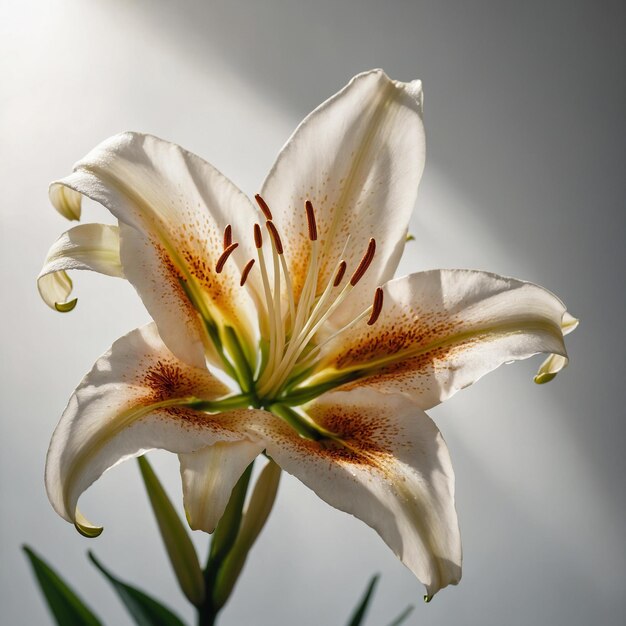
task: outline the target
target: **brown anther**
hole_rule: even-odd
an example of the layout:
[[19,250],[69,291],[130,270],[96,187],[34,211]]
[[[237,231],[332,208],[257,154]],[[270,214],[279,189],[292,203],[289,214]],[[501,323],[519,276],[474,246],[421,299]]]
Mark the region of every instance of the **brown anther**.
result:
[[317,233],[317,228],[315,215],[313,207],[311,201],[307,200],[305,204],[305,208],[307,217],[309,236],[310,241],[316,241],[318,236]]
[[263,242],[262,234],[260,226],[258,224],[254,224],[254,239],[256,248],[258,249],[262,248]]
[[229,223],[224,230],[223,241],[223,248],[224,250],[229,247],[232,243],[232,227]]
[[283,248],[281,240],[278,231],[275,226],[273,222],[267,220],[266,226],[271,235],[273,239],[276,251],[279,255],[283,254]]
[[259,194],[255,194],[255,199],[259,207],[265,216],[266,220],[273,220],[272,214],[267,204]]
[[339,265],[333,284],[334,287],[337,287],[341,282],[344,276],[346,270],[347,264],[345,260],[342,260]]
[[379,286],[376,290],[372,307],[372,311],[369,319],[367,324],[371,326],[376,322],[379,317],[383,307],[383,290]]
[[366,251],[358,266],[352,276],[350,280],[350,285],[355,286],[363,276],[367,270],[373,259],[375,253],[376,245],[375,239],[371,238]]
[[251,259],[246,265],[244,268],[241,276],[240,285],[242,287],[244,286],[250,272],[255,262],[255,259]]
[[239,244],[235,242],[228,246],[223,252],[219,258],[216,264],[216,268],[215,270],[217,274],[221,273],[227,260],[232,253],[238,246]]

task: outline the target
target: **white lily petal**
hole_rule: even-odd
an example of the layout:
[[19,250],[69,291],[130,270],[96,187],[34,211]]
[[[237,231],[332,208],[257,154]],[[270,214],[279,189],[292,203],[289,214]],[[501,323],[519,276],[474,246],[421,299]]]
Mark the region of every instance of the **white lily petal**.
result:
[[323,364],[337,370],[361,370],[362,378],[343,388],[363,385],[372,386],[382,391],[407,393],[424,409],[432,407],[504,363],[529,357],[538,353],[554,353],[567,360],[561,324],[566,314],[564,304],[550,292],[533,284],[484,272],[464,270],[432,270],[391,281],[383,287],[384,296],[382,314],[374,325],[368,326],[364,321],[338,336],[326,348]]
[[70,270],[89,270],[115,277],[124,277],[119,255],[119,232],[116,226],[95,223],[77,226],[62,234],[49,250],[37,281],[39,293],[48,306],[56,310],[67,310],[74,307],[76,300],[67,302],[72,289],[72,282],[66,272]]
[[[180,358],[187,359],[190,352],[169,339],[180,332],[170,328],[178,322],[171,312],[174,296],[182,309],[188,309],[189,301],[205,321],[209,318],[219,324],[231,324],[248,345],[256,333],[256,317],[247,291],[239,287],[241,269],[253,255],[252,229],[257,213],[247,197],[211,165],[176,145],[148,135],[125,133],[107,139],[76,164],[71,175],[51,185],[50,198],[58,203],[61,186],[85,195],[108,208],[121,222],[136,229],[141,237],[121,236],[121,256],[126,274],[144,300],[166,343]],[[216,264],[223,251],[223,234],[227,224],[232,224],[234,241],[240,244],[220,273],[216,273]],[[196,351],[200,350],[207,337],[192,335],[186,343],[196,343]],[[159,258],[162,269],[156,274],[152,273],[155,257]],[[199,364],[192,354],[190,363]],[[168,274],[168,281],[163,281],[163,272]]]
[[68,187],[60,185],[55,185],[50,188],[49,195],[52,204],[59,213],[69,220],[79,220],[81,215],[82,194]]
[[189,366],[176,358],[163,344],[153,324],[133,331],[115,342],[110,350],[98,360],[74,393],[52,437],[46,464],[46,487],[50,501],[57,512],[84,532],[95,534],[93,524],[86,531],[84,519],[78,515],[76,507],[79,496],[108,469],[125,460],[142,454],[154,448],[160,448],[179,453],[190,453],[220,441],[238,441],[247,438],[243,430],[244,419],[236,414],[209,415],[183,406],[191,398],[210,400],[227,392],[227,388],[207,371]]
[[[551,354],[542,364],[534,378],[534,382],[538,384],[544,384],[553,380],[556,376],[568,363],[567,357],[557,354]],[[566,312],[563,317],[561,325],[561,329],[564,336],[573,331],[579,324],[579,320],[575,318]]]
[[129,281],[136,287],[147,310],[152,313],[157,323],[162,340],[178,358],[196,367],[203,368],[207,359],[215,365],[219,365],[219,359],[214,347],[207,334],[202,319],[197,310],[187,296],[177,273],[167,259],[167,254],[139,230],[120,222],[120,236],[122,243],[124,268]]
[[298,478],[330,505],[354,515],[376,530],[393,551],[426,587],[429,597],[448,584],[457,584],[461,575],[461,543],[454,501],[454,476],[446,444],[431,419],[404,396],[384,396],[370,389],[360,389],[355,393],[337,392],[324,395],[307,407],[307,412],[321,426],[339,435],[338,441],[324,440],[319,442],[301,438],[284,423],[259,421],[253,427],[267,442],[267,452],[280,467]]
[[212,533],[222,516],[230,498],[232,490],[246,468],[264,449],[265,445],[250,441],[220,442],[192,453],[179,455],[181,468],[185,512],[191,529]]
[[403,83],[391,80],[380,69],[357,75],[347,86],[307,116],[282,149],[263,186],[261,194],[269,205],[285,243],[285,252],[291,269],[294,291],[299,294],[305,279],[310,255],[310,245],[304,205],[307,199],[313,203],[321,247],[320,266],[317,293],[321,292],[334,271],[348,236],[350,237],[344,258],[347,262],[346,283],[357,266],[372,236],[376,239],[377,247],[372,266],[336,316],[339,323],[368,304],[375,287],[392,277],[404,247],[409,218],[414,206],[425,159],[421,81]]

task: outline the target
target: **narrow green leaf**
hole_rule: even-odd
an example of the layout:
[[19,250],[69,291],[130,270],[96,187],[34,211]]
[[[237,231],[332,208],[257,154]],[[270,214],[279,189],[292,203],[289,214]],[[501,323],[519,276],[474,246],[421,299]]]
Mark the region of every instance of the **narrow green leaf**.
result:
[[142,476],[158,525],[169,558],[182,591],[192,604],[199,606],[204,602],[204,581],[197,554],[190,537],[149,463],[145,457],[139,457],[138,461]]
[[93,552],[89,551],[88,556],[101,573],[107,578],[122,601],[138,626],[185,626],[183,621],[170,610],[139,589],[125,583],[118,579],[103,566],[96,558]]
[[273,506],[278,488],[281,473],[281,469],[271,458],[268,463],[263,469],[257,481],[246,512],[243,518],[236,540],[233,545],[218,573],[213,592],[214,606],[219,609],[224,606],[231,593],[245,563],[248,554],[265,524]]
[[217,526],[212,539],[209,560],[206,569],[216,572],[223,560],[230,551],[237,537],[241,523],[243,507],[252,471],[253,462],[246,469],[236,484],[232,491],[231,496],[224,512]]
[[412,612],[414,610],[414,606],[408,605],[404,611],[389,624],[389,626],[400,626],[408,617]]
[[40,587],[46,599],[49,608],[55,620],[59,626],[102,626],[101,622],[66,583],[62,580],[58,574],[29,547],[25,545],[22,547],[30,562]]
[[365,616],[374,592],[376,586],[380,576],[377,574],[372,577],[364,594],[359,604],[356,608],[347,626],[360,626]]

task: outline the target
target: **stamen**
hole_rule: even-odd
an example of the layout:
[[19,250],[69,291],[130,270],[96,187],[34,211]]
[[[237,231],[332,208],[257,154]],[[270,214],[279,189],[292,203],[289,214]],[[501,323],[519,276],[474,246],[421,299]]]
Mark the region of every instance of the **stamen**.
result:
[[255,262],[254,258],[247,263],[243,270],[240,282],[240,286],[243,287],[245,284],[249,274]]
[[366,272],[373,259],[375,253],[376,245],[375,239],[371,238],[369,242],[368,247],[357,268],[353,274],[350,280],[350,284],[354,286],[358,283]]
[[308,199],[305,204],[305,208],[307,216],[308,228],[309,234],[309,238],[312,242],[317,240],[317,228],[315,215],[312,203]]
[[347,264],[345,260],[341,260],[333,283],[333,287],[338,287],[341,282],[344,276],[346,270]]
[[275,248],[278,255],[283,255],[283,248],[281,240],[278,232],[273,222],[271,221],[267,221],[266,226],[271,235],[273,239]]
[[255,245],[257,249],[261,249],[263,244],[262,234],[260,226],[258,224],[254,224],[254,239]]
[[259,194],[255,194],[255,199],[259,207],[268,221],[273,219],[272,214],[267,204]]
[[233,243],[227,247],[223,252],[219,258],[216,264],[216,268],[215,270],[217,274],[221,273],[227,260],[234,250],[238,247],[239,243]]
[[372,312],[367,324],[371,326],[376,322],[379,317],[383,307],[383,290],[379,286],[376,290],[372,307]]
[[223,241],[223,248],[224,250],[229,247],[232,243],[232,227],[229,223],[224,230]]

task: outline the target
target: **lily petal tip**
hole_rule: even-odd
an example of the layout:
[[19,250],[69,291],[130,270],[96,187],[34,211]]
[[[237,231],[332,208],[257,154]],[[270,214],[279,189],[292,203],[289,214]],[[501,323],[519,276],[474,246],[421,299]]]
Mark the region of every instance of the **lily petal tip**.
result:
[[79,221],[81,216],[82,194],[59,182],[52,182],[49,187],[49,198],[53,206],[62,216],[71,221]]
[[63,303],[55,302],[54,305],[55,310],[62,313],[66,313],[72,311],[76,306],[78,300],[79,299],[75,298],[71,300]]
[[90,522],[78,511],[76,511],[74,522],[74,525],[77,531],[83,536],[87,538],[95,538],[101,535],[103,531],[103,527],[94,525]]

